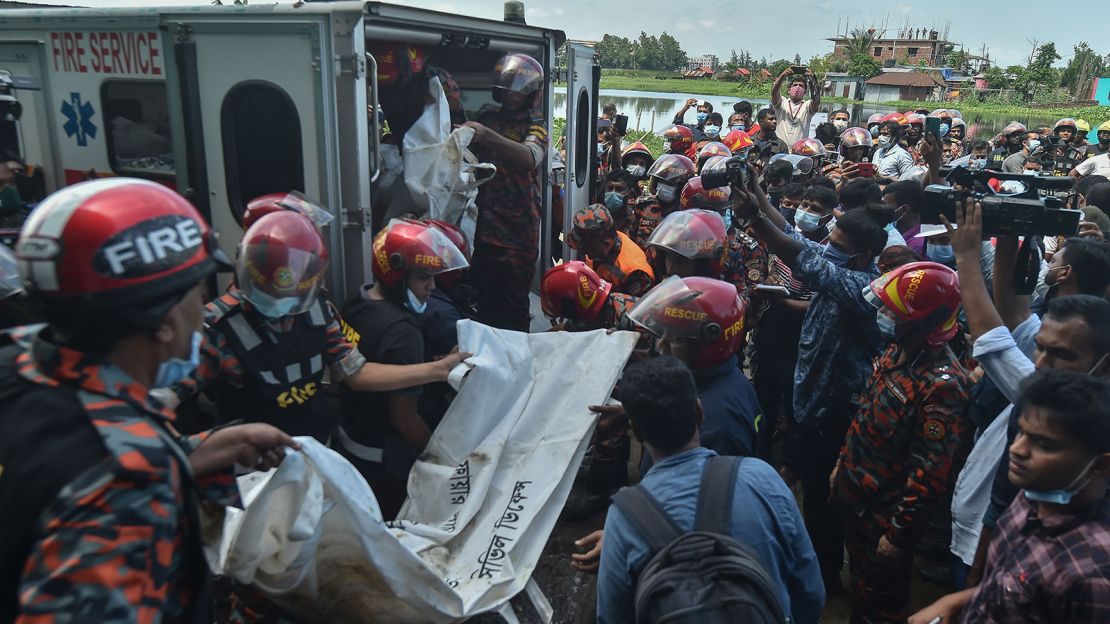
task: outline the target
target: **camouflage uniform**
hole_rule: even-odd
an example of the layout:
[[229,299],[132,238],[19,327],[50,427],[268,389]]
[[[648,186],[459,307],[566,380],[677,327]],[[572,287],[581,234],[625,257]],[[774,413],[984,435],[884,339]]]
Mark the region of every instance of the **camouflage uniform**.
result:
[[[878,360],[858,412],[848,430],[831,489],[831,502],[844,514],[845,534],[857,614],[869,622],[905,622],[909,606],[911,571],[915,545],[959,469],[968,449],[972,428],[966,417],[970,384],[967,371],[946,349],[926,350],[902,364],[896,364],[904,351],[895,343]],[[884,537],[902,553],[896,557],[882,557],[877,554],[878,539]]]
[[[187,457],[207,436],[181,437],[173,428],[174,414],[147,393],[147,389],[105,359],[52,344],[47,331],[25,326],[0,337],[0,369],[3,373],[0,423],[7,435],[0,445],[0,499],[9,523],[0,556],[4,598],[0,605],[0,619],[7,620],[19,613],[21,622],[83,621],[100,623],[208,620],[208,569],[200,546],[197,485],[204,487],[205,496],[218,504],[240,505],[232,472],[195,482]],[[40,409],[41,418],[26,418]]]
[[477,290],[477,320],[491,326],[522,331],[528,330],[530,320],[528,295],[535,273],[539,247],[542,168],[546,162],[548,139],[544,121],[527,116],[509,117],[492,107],[479,111],[478,122],[509,140],[521,143],[531,151],[535,166],[526,169],[514,168],[479,146],[471,146],[479,160],[495,164],[498,169],[497,175],[479,187],[477,202],[479,209],[473,257],[470,264],[469,281]]
[[643,250],[622,232],[617,231],[611,214],[606,207],[594,204],[579,210],[573,217],[573,227],[569,241],[573,247],[578,248],[581,236],[586,232],[599,232],[613,236],[613,244],[608,255],[603,258],[586,257],[587,263],[597,272],[598,276],[611,283],[614,291],[638,297],[647,292],[654,284],[654,275]]

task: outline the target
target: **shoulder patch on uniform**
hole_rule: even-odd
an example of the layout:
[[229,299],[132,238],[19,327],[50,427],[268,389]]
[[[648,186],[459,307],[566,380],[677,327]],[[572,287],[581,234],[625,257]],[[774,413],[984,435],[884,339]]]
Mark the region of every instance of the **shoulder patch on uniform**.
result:
[[927,419],[923,425],[922,432],[925,437],[931,440],[938,441],[944,438],[946,431],[946,427],[944,423],[937,419]]

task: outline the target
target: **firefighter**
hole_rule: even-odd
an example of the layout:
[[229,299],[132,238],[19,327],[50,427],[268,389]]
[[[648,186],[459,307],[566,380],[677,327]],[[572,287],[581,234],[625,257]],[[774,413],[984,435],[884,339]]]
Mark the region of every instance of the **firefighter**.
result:
[[656,338],[656,350],[662,355],[670,355],[683,361],[693,371],[704,416],[701,432],[701,445],[723,455],[754,456],[758,431],[763,421],[754,388],[738,367],[737,353],[741,346],[744,327],[744,305],[731,284],[706,277],[686,277],[670,276],[642,298],[628,314],[630,321]]
[[633,296],[641,296],[654,285],[654,273],[643,250],[624,233],[617,230],[609,210],[603,204],[593,204],[578,210],[573,218],[573,228],[567,239],[567,244],[581,254],[589,266],[603,279],[610,283],[615,291]]
[[649,193],[637,199],[633,206],[633,215],[629,222],[629,235],[641,248],[645,247],[648,239],[655,228],[664,217],[679,208],[680,192],[689,179],[695,175],[695,164],[685,156],[677,154],[665,154],[656,160],[648,171]]
[[687,125],[671,125],[663,129],[657,135],[663,139],[664,155],[684,155],[694,146],[695,138],[693,131]]
[[664,218],[648,240],[648,249],[654,251],[660,277],[667,277],[675,275],[681,277],[701,276],[716,279],[721,279],[726,250],[727,232],[724,221],[719,214],[711,210],[694,208],[673,213]]
[[628,328],[624,317],[637,301],[637,297],[615,291],[611,283],[601,278],[587,263],[580,261],[570,261],[554,267],[545,272],[541,285],[541,306],[546,315],[551,319],[554,326],[573,331],[598,329]]
[[[437,276],[466,268],[467,262],[464,255],[438,227],[420,221],[393,219],[374,239],[372,248],[374,284],[363,288],[357,296],[344,307],[343,315],[357,340],[358,351],[367,359],[388,364],[407,365],[423,363],[427,355],[421,325]],[[422,388],[412,387],[386,392],[343,392],[342,425],[337,430],[337,448],[363,475],[374,491],[386,519],[395,517],[405,498],[408,473],[430,438],[434,423],[428,423],[418,409]]]
[[470,148],[481,161],[496,164],[498,173],[479,188],[477,203],[479,209],[470,281],[477,291],[478,320],[490,326],[527,332],[529,325],[529,289],[534,276],[539,246],[539,227],[542,202],[542,171],[547,155],[548,138],[544,120],[533,116],[543,93],[544,73],[542,65],[532,57],[522,54],[508,54],[499,60],[493,71],[493,98],[500,106],[485,107],[479,112],[477,121],[464,124],[476,130]]
[[400,366],[369,362],[356,350],[357,334],[344,323],[333,305],[321,291],[329,255],[318,229],[303,215],[287,209],[262,216],[247,229],[240,245],[236,265],[236,283],[225,294],[209,303],[205,316],[205,337],[199,366],[187,379],[174,385],[170,393],[159,393],[171,403],[186,400],[202,390],[209,390],[217,405],[221,422],[236,419],[274,424],[291,435],[310,435],[326,443],[338,421],[338,414],[326,408],[321,393],[325,370],[333,383],[343,383],[349,390],[382,392],[445,380],[450,370],[461,359],[457,353],[437,362]]
[[959,281],[955,271],[934,262],[916,262],[902,266],[872,281],[864,296],[876,307],[879,327],[891,344],[875,363],[874,372],[861,397],[860,409],[850,425],[838,463],[831,476],[831,502],[843,515],[855,607],[852,620],[864,622],[904,622],[909,610],[911,573],[916,544],[963,462],[973,429],[967,419],[969,374],[947,344],[959,335],[957,316],[960,302]]
[[208,567],[201,549],[199,507],[201,497],[218,504],[239,504],[232,466],[237,463],[265,470],[280,463],[284,447],[298,448],[290,437],[271,426],[258,424],[230,427],[187,438],[174,429],[175,414],[148,393],[149,388],[179,380],[197,363],[206,278],[228,264],[206,223],[185,199],[158,183],[113,177],[70,186],[45,199],[24,226],[17,248],[27,284],[41,302],[49,324],[17,328],[0,336],[0,429],[0,502],[6,517],[0,538],[0,621],[98,622],[211,621],[207,602]]

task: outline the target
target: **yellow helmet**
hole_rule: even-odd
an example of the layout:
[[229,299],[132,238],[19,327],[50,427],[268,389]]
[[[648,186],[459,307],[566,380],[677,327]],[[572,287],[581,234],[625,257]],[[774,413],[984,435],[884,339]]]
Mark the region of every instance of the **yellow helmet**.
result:
[[1090,127],[1089,123],[1082,119],[1076,119],[1076,128],[1078,132],[1082,133],[1086,133],[1090,131]]
[[1100,132],[1106,131],[1110,131],[1110,120],[1104,122],[1098,127],[1097,131]]

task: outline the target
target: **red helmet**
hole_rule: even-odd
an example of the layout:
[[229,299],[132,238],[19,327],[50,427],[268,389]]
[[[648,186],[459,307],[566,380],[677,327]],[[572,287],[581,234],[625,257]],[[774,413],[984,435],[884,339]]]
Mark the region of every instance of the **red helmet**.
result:
[[600,278],[594,270],[584,262],[576,260],[552,267],[545,272],[541,284],[541,306],[547,316],[554,318],[561,318],[581,322],[592,322],[601,311],[612,288],[610,283]]
[[932,262],[913,262],[899,267],[875,279],[865,291],[865,297],[878,309],[884,310],[897,320],[916,323],[927,329],[926,343],[935,346],[943,345],[958,332],[957,314],[960,303],[959,280],[956,272],[944,265]]
[[[169,296],[192,288],[218,269],[231,268],[227,258],[218,248],[215,234],[191,204],[168,187],[149,181],[120,177],[83,182],[59,190],[42,201],[23,225],[15,250],[28,283],[53,313],[83,315],[100,311],[143,308],[144,304],[160,303]],[[162,321],[160,316],[128,319],[148,325]]]
[[685,156],[677,154],[665,154],[656,160],[647,173],[649,177],[661,182],[674,185],[677,189],[685,184],[695,173],[695,167],[692,161]]
[[236,282],[244,298],[267,317],[276,318],[302,313],[311,307],[323,283],[328,264],[328,251],[318,230],[304,218],[290,211],[283,211],[266,215],[251,226],[243,236],[236,266]]
[[884,119],[885,115],[882,113],[874,113],[868,117],[867,124],[869,126],[873,124],[877,124],[881,123]]
[[951,123],[951,128],[960,127],[964,127],[966,130],[966,122],[960,117],[953,117]]
[[287,210],[303,215],[318,227],[323,227],[334,219],[333,215],[318,204],[297,191],[292,191],[288,193],[272,193],[255,198],[248,203],[242,217],[242,226],[244,230],[248,229],[259,219],[264,215]]
[[1012,121],[1005,126],[1000,133],[1004,137],[1018,132],[1023,133],[1027,132],[1027,127],[1022,123],[1016,121]]
[[699,174],[707,171],[711,171],[715,168],[722,168],[726,166],[720,163],[722,163],[728,159],[722,156],[714,156],[707,159],[701,166]]
[[842,154],[845,149],[857,147],[865,147],[870,148],[872,145],[872,138],[870,134],[865,128],[853,127],[845,130],[841,135],[839,149]]
[[952,115],[948,109],[936,109],[928,114],[927,117],[946,119],[951,119]]
[[721,213],[731,205],[730,200],[731,190],[729,186],[705,189],[702,184],[701,177],[697,176],[690,179],[683,188],[680,197],[680,208],[684,210],[695,208],[706,208]]
[[416,270],[435,275],[468,267],[468,263],[462,251],[437,226],[409,219],[393,219],[374,238],[372,247],[373,259],[372,266],[375,279],[388,288],[394,288],[402,284],[410,271]]
[[893,121],[897,122],[900,126],[906,126],[909,124],[908,120],[904,114],[897,112],[884,115],[880,120],[880,123],[884,123],[888,121]]
[[671,213],[660,222],[646,242],[646,247],[658,247],[672,252],[691,260],[709,260],[708,272],[718,277],[721,273],[727,238],[727,228],[722,217],[715,211],[695,208]]
[[722,142],[730,151],[732,155],[737,155],[748,150],[754,146],[754,142],[746,132],[737,129],[729,132],[724,138]]
[[511,91],[526,96],[537,94],[542,88],[544,84],[544,73],[543,66],[534,58],[525,54],[516,53],[503,56],[495,65],[492,76],[494,101],[500,102],[504,91]]
[[401,79],[406,79],[422,72],[425,65],[425,56],[423,48],[411,44],[391,43],[373,43],[367,46],[377,62],[378,80],[379,85],[384,86],[392,85]]
[[697,153],[697,162],[699,167],[704,165],[705,160],[714,156],[723,156],[728,157],[732,156],[732,152],[724,143],[718,142],[711,142],[704,145]]
[[924,125],[925,121],[925,116],[917,113],[909,113],[905,116],[906,118],[906,125]]
[[622,152],[622,158],[626,158],[633,155],[641,155],[646,157],[650,160],[654,160],[654,157],[646,146],[641,141],[636,141],[627,146]]
[[694,340],[696,348],[690,368],[703,369],[718,365],[726,361],[737,352],[742,342],[745,307],[738,296],[735,286],[723,281],[702,277],[680,278],[672,275],[646,294],[626,316],[629,320],[658,338]]
[[823,144],[817,138],[803,138],[793,144],[789,153],[813,157],[823,157],[829,155]]
[[[430,219],[425,219],[424,222],[434,227],[444,234],[459,250],[469,262],[470,257],[470,253],[468,241],[463,231],[458,227],[442,220]],[[446,288],[451,288],[457,284],[465,269],[459,269],[438,274],[436,277],[437,284]]]
[[664,151],[673,154],[678,154],[685,153],[694,143],[694,138],[692,130],[688,127],[683,125],[669,125],[658,134],[665,141]]

